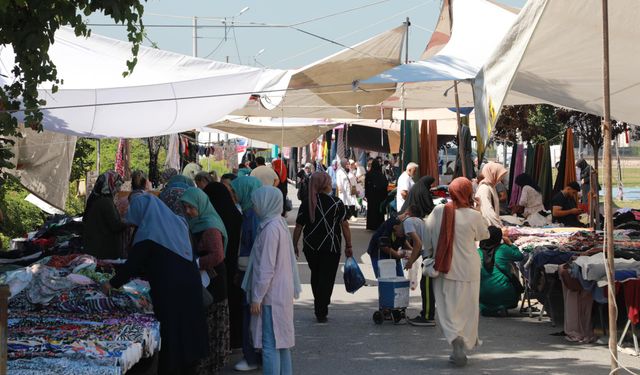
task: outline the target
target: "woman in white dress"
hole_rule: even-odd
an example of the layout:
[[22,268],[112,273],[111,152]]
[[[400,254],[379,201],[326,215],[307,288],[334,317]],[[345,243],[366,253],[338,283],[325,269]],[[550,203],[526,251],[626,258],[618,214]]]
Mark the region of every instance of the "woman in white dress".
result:
[[482,181],[480,181],[475,195],[480,201],[481,213],[488,227],[492,225],[500,228],[503,226],[499,215],[500,205],[500,201],[495,186],[505,177],[508,172],[501,164],[493,162],[488,162],[482,169],[480,173],[483,177]]
[[523,207],[523,214],[530,226],[537,227],[543,226],[551,223],[551,215],[546,210],[543,204],[543,198],[539,187],[531,177],[526,172],[516,176],[515,183],[522,188],[518,206]]
[[444,205],[436,206],[426,222],[429,240],[425,246],[433,248],[435,261],[433,268],[439,273],[434,281],[434,291],[438,322],[447,340],[453,346],[453,353],[450,357],[451,362],[458,366],[466,366],[467,358],[464,350],[471,350],[479,344],[478,335],[480,276],[481,261],[477,251],[476,242],[489,238],[489,233],[478,207],[474,208],[472,183],[467,179],[462,177],[454,179],[449,186],[449,191],[452,201]]

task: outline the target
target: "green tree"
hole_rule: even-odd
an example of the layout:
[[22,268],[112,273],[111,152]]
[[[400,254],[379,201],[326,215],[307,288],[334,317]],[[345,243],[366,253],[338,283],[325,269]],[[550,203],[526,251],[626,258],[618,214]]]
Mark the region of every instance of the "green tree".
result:
[[[71,26],[77,36],[89,36],[91,31],[83,17],[99,12],[111,17],[114,22],[126,25],[128,39],[132,42],[132,57],[126,64],[125,76],[132,72],[137,62],[137,54],[144,37],[144,31],[142,22],[143,6],[140,0],[50,0],[46,1],[36,0],[0,0],[0,45],[11,45],[15,55],[15,64],[11,69],[12,77],[8,77],[7,84],[0,88],[0,168],[6,169],[15,167],[9,161],[13,154],[6,146],[14,143],[6,137],[19,136],[17,118],[11,114],[17,111],[23,111],[25,125],[41,131],[43,115],[39,107],[46,105],[46,101],[39,97],[38,86],[45,82],[53,82],[52,93],[56,92],[65,77],[59,77],[55,65],[49,56],[49,48],[55,40],[55,33],[61,26]],[[3,171],[0,178],[7,179],[7,174]]]
[[75,149],[71,172],[69,180],[71,182],[77,181],[83,179],[88,171],[92,169],[95,163],[95,158],[91,158],[95,150],[92,141],[86,138],[78,138]]
[[562,140],[560,136],[564,130],[564,125],[559,123],[556,113],[558,109],[553,106],[544,104],[542,105],[523,105],[505,106],[502,111],[494,132],[496,138],[506,139],[515,143],[518,139],[518,133],[524,142],[531,142],[535,144],[542,143],[550,141],[550,144],[559,144]]

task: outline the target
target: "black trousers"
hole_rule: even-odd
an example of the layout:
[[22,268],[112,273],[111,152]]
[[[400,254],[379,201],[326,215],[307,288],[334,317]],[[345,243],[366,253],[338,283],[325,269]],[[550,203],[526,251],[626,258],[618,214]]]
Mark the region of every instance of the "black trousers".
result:
[[422,311],[420,312],[420,316],[428,320],[434,320],[435,314],[435,298],[433,292],[433,279],[427,276],[423,275],[420,284],[422,308]]
[[328,307],[330,303],[340,259],[341,253],[321,252],[309,250],[303,250],[311,272],[311,284],[314,297],[314,311],[317,318],[325,318],[328,314]]

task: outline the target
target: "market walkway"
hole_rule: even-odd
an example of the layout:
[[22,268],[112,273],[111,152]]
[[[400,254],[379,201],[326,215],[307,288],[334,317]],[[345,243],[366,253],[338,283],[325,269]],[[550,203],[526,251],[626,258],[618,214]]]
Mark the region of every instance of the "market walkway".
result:
[[[371,314],[377,309],[377,289],[370,265],[361,263],[367,261],[366,248],[371,232],[364,230],[364,219],[359,219],[352,226],[354,254],[370,284],[352,295],[345,292],[342,272],[338,272],[327,324],[316,324],[313,312],[313,299],[309,282],[310,274],[303,255],[298,261],[303,289],[302,297],[296,301],[295,315],[296,345],[293,351],[294,374],[315,375],[336,374],[400,374],[404,375],[429,374],[609,374],[609,358],[606,346],[594,345],[576,345],[549,334],[560,331],[563,327],[552,327],[547,317],[541,321],[512,313],[508,318],[480,318],[480,334],[483,344],[479,349],[471,353],[467,367],[460,369],[451,367],[447,362],[450,350],[438,328],[416,327],[408,325],[396,325],[386,322],[382,325],[374,325]],[[621,362],[640,375],[640,358],[620,353]],[[413,317],[420,310],[419,290],[412,293],[409,316]],[[241,356],[235,352],[225,374],[233,374],[232,366]],[[295,210],[289,214],[288,220],[292,229],[295,218]]]

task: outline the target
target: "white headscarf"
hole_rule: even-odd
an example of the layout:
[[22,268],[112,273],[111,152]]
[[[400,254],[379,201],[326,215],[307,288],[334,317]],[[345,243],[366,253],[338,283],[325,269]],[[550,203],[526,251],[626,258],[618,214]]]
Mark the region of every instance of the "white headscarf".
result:
[[[282,192],[278,189],[272,186],[263,186],[254,191],[251,198],[253,203],[254,210],[259,219],[258,230],[258,236],[265,226],[274,221],[278,222],[289,236],[288,249],[280,249],[280,251],[291,251],[291,263],[294,287],[294,298],[299,298],[301,287],[293,244],[287,224],[285,220],[281,215],[283,208],[283,199]],[[242,284],[242,288],[246,293],[248,303],[250,303],[252,276],[252,271],[256,250],[252,249],[247,269]],[[255,240],[254,246],[259,242]]]

